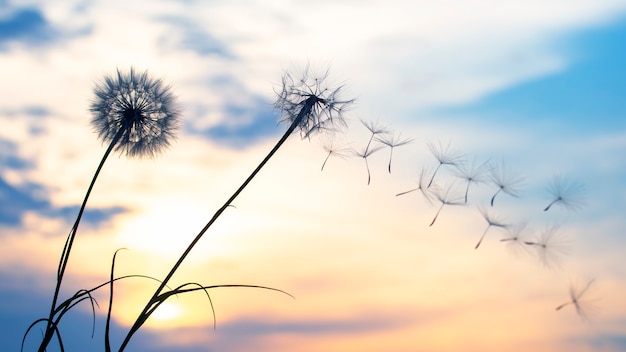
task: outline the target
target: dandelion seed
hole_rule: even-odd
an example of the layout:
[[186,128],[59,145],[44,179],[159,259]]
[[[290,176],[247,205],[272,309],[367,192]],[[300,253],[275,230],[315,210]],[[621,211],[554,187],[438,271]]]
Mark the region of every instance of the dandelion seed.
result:
[[483,207],[478,207],[479,211],[487,223],[488,224],[475,247],[476,250],[479,247],[488,231],[492,227],[506,228],[510,225],[504,223],[499,219],[492,215],[487,208]]
[[131,157],[154,156],[170,145],[170,141],[175,138],[175,134],[179,127],[179,109],[169,88],[159,79],[154,79],[148,75],[147,71],[138,74],[132,67],[128,73],[124,73],[118,70],[115,76],[106,76],[102,84],[97,85],[94,92],[96,97],[91,103],[90,110],[93,115],[91,123],[102,141],[115,144],[115,150],[126,154]]
[[504,162],[503,162],[498,165],[491,165],[489,169],[489,176],[494,185],[496,185],[498,188],[492,197],[490,203],[493,207],[496,196],[501,193],[504,193],[514,197],[519,197],[520,190],[520,186],[522,185],[524,178],[519,175],[513,175],[510,171],[506,166]]
[[586,283],[582,285],[579,283],[574,283],[570,284],[569,290],[570,300],[556,307],[557,311],[569,305],[574,305],[577,314],[585,321],[589,321],[589,311],[592,307],[588,299],[588,293],[595,279],[591,279],[586,281]]
[[551,202],[544,208],[544,211],[548,211],[553,205],[559,205],[567,209],[577,210],[584,205],[584,186],[580,183],[570,181],[559,175],[555,175],[547,190],[552,198]]
[[427,179],[427,174],[429,174],[429,170],[425,167],[421,169],[418,180],[418,187],[414,188],[413,189],[396,194],[398,196],[404,195],[419,190],[427,201],[432,204],[433,200],[433,197],[426,183]]
[[433,226],[439,215],[441,211],[445,205],[449,205],[453,206],[458,205],[464,205],[460,197],[454,196],[450,194],[452,190],[453,186],[452,184],[443,190],[438,189],[433,193],[437,199],[441,204],[436,213],[432,221],[429,226]]
[[361,123],[369,130],[371,134],[367,144],[365,148],[365,151],[369,150],[370,147],[372,142],[377,135],[382,135],[391,133],[391,132],[388,128],[388,127],[380,125],[378,122],[374,122],[361,119]]
[[464,200],[467,205],[468,199],[468,195],[471,184],[479,184],[488,182],[487,174],[488,170],[486,166],[487,166],[488,162],[480,164],[474,159],[471,163],[465,162],[461,162],[455,165],[457,167],[453,170],[454,175],[465,180],[466,184]]
[[432,154],[437,160],[439,164],[435,169],[432,175],[428,184],[428,187],[430,187],[434,181],[435,177],[441,166],[446,165],[455,165],[461,161],[463,157],[463,155],[455,151],[450,149],[450,143],[444,148],[441,143],[435,144],[431,142],[427,142],[427,146]]
[[300,78],[295,79],[290,73],[284,73],[282,80],[281,90],[277,92],[278,97],[273,107],[281,111],[281,121],[292,125],[296,122],[296,128],[300,133],[302,138],[310,138],[313,134],[323,130],[335,132],[346,125],[343,115],[348,108],[354,103],[354,99],[341,99],[340,96],[343,90],[343,86],[331,89],[327,85],[328,70],[319,76],[312,76],[307,68]]
[[388,166],[388,172],[391,173],[391,167],[393,152],[394,148],[399,146],[406,145],[414,140],[410,138],[402,139],[400,133],[396,134],[388,134],[380,136],[375,138],[378,142],[388,146],[390,149],[389,161]]
[[538,239],[531,241],[525,241],[524,244],[534,247],[538,256],[544,267],[549,268],[557,267],[560,264],[562,257],[569,254],[570,242],[563,232],[559,228],[558,226],[549,226],[542,231]]
[[368,157],[372,155],[374,153],[381,150],[383,148],[382,146],[378,146],[372,147],[367,146],[361,151],[353,151],[354,155],[363,159],[364,160],[367,172],[367,183],[369,186],[371,179],[371,175],[368,161]]
[[526,239],[527,223],[528,222],[524,221],[507,227],[506,230],[508,235],[500,240],[502,242],[506,242],[508,247],[512,252],[517,253],[521,250],[528,250],[529,246],[525,244]]
[[325,141],[322,145],[327,154],[320,171],[323,171],[326,164],[330,157],[334,156],[342,158],[346,158],[352,150],[345,145],[337,146],[335,144],[336,142],[334,138],[332,138]]

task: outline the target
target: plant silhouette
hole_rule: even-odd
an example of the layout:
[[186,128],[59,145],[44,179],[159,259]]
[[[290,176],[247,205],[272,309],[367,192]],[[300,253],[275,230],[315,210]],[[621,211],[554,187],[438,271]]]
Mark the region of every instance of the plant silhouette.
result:
[[301,77],[295,78],[288,72],[283,75],[282,84],[274,107],[281,112],[281,121],[289,124],[286,131],[266,156],[232,195],[217,211],[191,242],[165,277],[133,324],[118,350],[123,352],[133,336],[145,322],[159,305],[172,295],[181,292],[175,291],[163,291],[166,285],[191,251],[211,226],[249,184],[257,174],[275,154],[293,132],[299,131],[302,138],[309,138],[314,134],[326,131],[334,132],[346,125],[342,115],[350,105],[354,103],[354,99],[343,99],[339,97],[343,87],[331,88],[327,86],[328,70],[320,76],[312,76],[307,68]]
[[129,157],[154,157],[167,148],[178,130],[180,121],[180,110],[170,88],[159,79],[152,78],[147,71],[139,73],[133,67],[127,72],[123,72],[118,69],[115,75],[104,77],[104,81],[96,86],[94,90],[95,97],[90,106],[92,117],[91,123],[103,143],[109,144],[93,176],[61,254],[56,279],[56,284],[48,317],[42,320],[47,325],[38,351],[43,352],[56,334],[59,341],[58,324],[65,311],[59,311],[57,304],[62,283],[80,222],[90,195],[107,158],[113,150],[118,151]]

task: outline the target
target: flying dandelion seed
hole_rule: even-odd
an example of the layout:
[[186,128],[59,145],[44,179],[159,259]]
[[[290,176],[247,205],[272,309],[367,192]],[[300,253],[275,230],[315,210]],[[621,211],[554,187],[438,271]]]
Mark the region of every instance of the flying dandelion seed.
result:
[[371,155],[378,151],[382,150],[383,146],[377,146],[371,147],[367,146],[362,150],[361,151],[355,150],[353,151],[354,155],[363,159],[364,160],[367,172],[367,184],[369,185],[371,180],[371,176],[368,159]]
[[526,240],[527,233],[527,227],[528,223],[525,221],[524,221],[511,225],[506,228],[507,234],[504,238],[500,239],[501,242],[506,242],[508,247],[513,253],[517,254],[523,250],[527,251],[529,246],[525,244]]
[[487,174],[488,170],[487,168],[488,162],[478,163],[475,159],[471,162],[459,162],[453,171],[454,175],[466,181],[464,200],[467,205],[468,199],[468,195],[471,184],[479,184],[486,183],[488,180]]
[[481,214],[487,223],[488,224],[475,247],[476,250],[479,247],[488,231],[492,227],[497,227],[505,229],[510,225],[506,224],[499,219],[492,215],[486,207],[479,207],[478,209]]
[[364,150],[366,152],[368,151],[371,145],[372,141],[374,141],[375,137],[379,135],[383,135],[391,133],[391,132],[388,128],[388,127],[381,125],[377,122],[368,121],[363,119],[360,119],[361,123],[367,128],[370,133],[370,137],[366,146]]
[[170,141],[174,139],[180,123],[179,114],[179,109],[169,87],[163,84],[161,80],[150,77],[146,71],[138,73],[132,67],[127,74],[118,70],[115,76],[106,76],[102,84],[97,85],[94,91],[95,97],[91,104],[90,109],[92,116],[91,124],[103,142],[115,144],[115,150],[131,157],[155,156],[170,145]]
[[452,190],[454,185],[452,184],[443,190],[438,189],[433,193],[437,199],[441,204],[436,213],[432,221],[429,226],[433,226],[439,215],[444,206],[447,205],[453,206],[460,205],[464,205],[460,197],[455,196],[451,195]]
[[459,163],[462,159],[464,155],[450,149],[451,145],[450,143],[445,147],[439,142],[436,146],[433,142],[428,142],[427,146],[433,156],[435,157],[439,164],[435,169],[431,177],[427,187],[431,186],[440,167],[444,165],[449,165],[453,166]]
[[520,189],[524,179],[522,176],[513,174],[507,167],[503,161],[499,165],[491,165],[489,169],[489,176],[494,185],[498,188],[492,197],[490,203],[493,207],[496,196],[501,193],[507,194],[513,197],[519,197]]
[[323,171],[326,164],[330,157],[333,156],[337,157],[344,158],[348,157],[351,151],[352,150],[345,145],[337,146],[334,137],[323,142],[322,146],[327,153],[321,168],[321,171]]
[[537,254],[544,267],[549,268],[558,267],[563,257],[569,253],[570,241],[557,225],[553,225],[545,228],[541,233],[538,239],[531,241],[525,241],[524,243],[535,248]]
[[569,292],[570,300],[556,307],[557,311],[569,305],[573,305],[575,308],[578,315],[581,319],[585,321],[589,321],[589,313],[592,308],[590,300],[588,298],[588,292],[595,280],[596,279],[590,279],[582,285],[579,283],[571,283],[569,288]]
[[427,175],[431,172],[425,167],[423,167],[420,172],[418,180],[418,187],[396,194],[396,196],[401,196],[419,190],[426,200],[431,204],[433,203],[433,196],[427,185],[426,180],[427,182]]
[[552,198],[551,202],[544,208],[544,211],[548,211],[553,205],[558,205],[570,210],[579,210],[584,204],[584,188],[583,184],[571,181],[559,175],[553,176],[553,178],[547,189],[548,192]]
[[388,172],[391,173],[391,166],[394,148],[410,143],[414,140],[410,138],[402,139],[400,134],[391,133],[387,134],[374,138],[379,142],[389,147],[390,148],[390,152],[388,166]]

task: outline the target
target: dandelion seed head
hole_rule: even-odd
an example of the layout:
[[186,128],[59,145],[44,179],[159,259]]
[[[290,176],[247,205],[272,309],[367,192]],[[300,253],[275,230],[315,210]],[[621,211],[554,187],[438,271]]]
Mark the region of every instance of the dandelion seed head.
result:
[[130,157],[154,157],[168,147],[175,136],[180,124],[180,110],[169,86],[164,85],[160,79],[155,79],[149,76],[147,71],[139,73],[132,67],[128,72],[123,72],[118,69],[115,75],[105,76],[103,82],[97,84],[94,90],[95,97],[91,103],[89,110],[92,114],[91,123],[103,143],[117,142],[113,149]]
[[309,138],[314,134],[323,130],[335,132],[346,125],[343,114],[354,103],[354,99],[342,99],[340,96],[343,90],[343,85],[331,89],[327,84],[328,71],[318,76],[313,76],[307,68],[299,78],[287,72],[283,75],[280,90],[276,92],[278,96],[273,106],[281,112],[281,116],[279,122],[291,124],[298,120],[296,129],[300,132],[302,138]]

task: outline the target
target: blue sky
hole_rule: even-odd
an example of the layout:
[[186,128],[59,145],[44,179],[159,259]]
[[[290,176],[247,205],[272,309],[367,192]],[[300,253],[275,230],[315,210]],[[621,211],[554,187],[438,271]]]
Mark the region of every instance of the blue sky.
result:
[[[470,1],[465,4],[404,1],[384,6],[375,1],[303,3],[291,0],[269,4],[248,0],[240,2],[162,1],[129,4],[98,1],[0,3],[0,263],[0,345],[16,351],[27,326],[47,311],[58,257],[93,170],[105,149],[91,129],[87,112],[94,84],[105,74],[134,65],[168,81],[183,107],[183,128],[176,143],[158,160],[134,160],[118,155],[108,160],[86,209],[64,294],[105,281],[114,249],[125,247],[118,266],[120,273],[162,274],[194,233],[273,145],[284,129],[272,107],[281,73],[308,65],[315,69],[329,65],[333,84],[345,84],[345,94],[358,100],[348,116],[348,130],[338,142],[359,149],[370,137],[360,120],[374,121],[414,141],[394,151],[394,172],[387,173],[387,149],[368,158],[372,182],[368,187],[362,158],[331,158],[322,173],[324,136],[301,142],[292,137],[195,251],[178,280],[257,284],[285,289],[298,299],[257,292],[216,291],[213,297],[219,326],[213,331],[206,301],[197,296],[176,300],[178,316],[157,319],[139,334],[129,350],[196,351],[294,350],[295,346],[313,351],[380,350],[414,351],[416,339],[429,351],[454,351],[462,347],[483,351],[518,350],[560,351],[623,350],[626,336],[625,273],[623,263],[626,196],[626,105],[626,41],[626,4],[622,1]],[[508,222],[527,220],[533,237],[558,222],[572,243],[559,268],[545,268],[530,251],[510,254],[495,237],[507,232],[492,228],[478,251],[472,248],[486,224],[477,210],[496,190],[487,182],[475,186],[469,206],[443,207],[436,224],[428,226],[440,204],[430,204],[414,194],[398,198],[394,195],[415,186],[420,169],[437,167],[426,143],[449,143],[469,160],[504,162],[525,181],[520,198],[501,195],[492,210]],[[555,314],[554,307],[566,299],[572,277],[598,277],[593,303],[600,307],[591,324],[582,323],[571,307]],[[541,211],[550,200],[545,187],[556,173],[585,184],[585,206],[576,213],[562,208]],[[122,335],[151,285],[131,282],[119,286],[114,315],[114,339]],[[86,305],[67,318],[63,334],[71,351],[101,347],[102,331],[90,340],[91,311]],[[463,185],[445,165],[436,181],[458,195]],[[106,299],[101,295],[96,327],[102,330]]]

